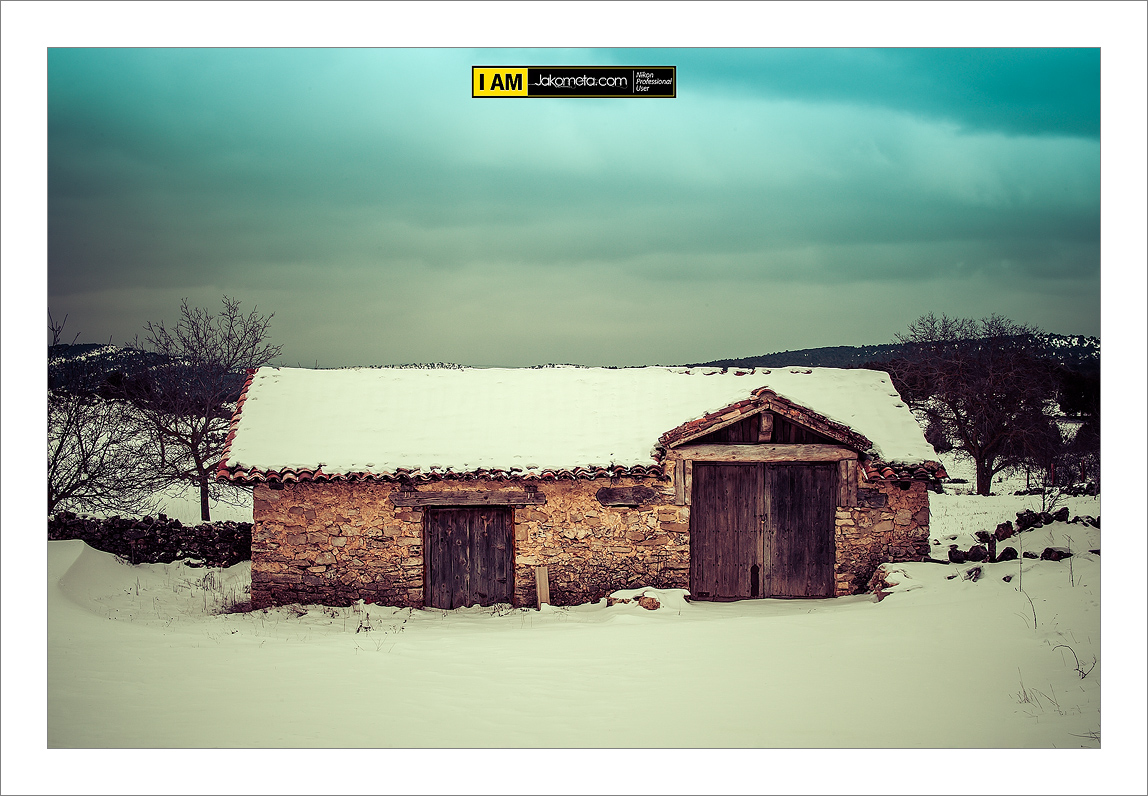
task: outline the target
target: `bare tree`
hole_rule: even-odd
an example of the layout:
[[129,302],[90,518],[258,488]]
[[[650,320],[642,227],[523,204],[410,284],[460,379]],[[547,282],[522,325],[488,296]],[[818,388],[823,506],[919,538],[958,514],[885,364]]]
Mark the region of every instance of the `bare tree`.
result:
[[199,488],[202,521],[210,521],[209,496],[226,499],[229,490],[234,493],[236,488],[214,481],[214,470],[223,454],[232,407],[244,382],[246,368],[260,367],[279,355],[282,349],[267,342],[269,324],[273,314],[264,316],[255,308],[245,315],[240,310],[240,301],[223,296],[223,311],[216,315],[203,308],[191,308],[185,298],[181,303],[179,319],[171,329],[161,321],[146,323],[145,345],[153,352],[162,355],[161,363],[154,368],[149,379],[134,388],[133,401],[141,407],[154,433],[159,470],[169,483],[191,483]]
[[[118,513],[140,513],[153,509],[152,496],[158,484],[152,461],[149,438],[134,407],[125,401],[108,400],[96,395],[62,389],[48,389],[48,515],[62,509]],[[66,347],[60,343],[66,318],[58,323],[53,321],[49,312],[49,330],[52,335],[49,351],[49,364],[62,364]]]
[[64,509],[116,513],[143,513],[153,509],[152,496],[158,484],[155,471],[150,467],[152,457],[148,438],[129,403],[93,396],[50,391],[48,410],[48,514]]
[[902,347],[900,357],[889,363],[891,373],[902,396],[916,408],[927,410],[932,424],[953,442],[956,449],[973,459],[976,470],[976,493],[988,496],[993,476],[1007,467],[1022,462],[1028,454],[1044,453],[1049,443],[1049,420],[1044,409],[1055,393],[1050,364],[1040,356],[1039,330],[995,315],[981,320],[938,317],[930,313],[911,323],[906,333],[895,336]]

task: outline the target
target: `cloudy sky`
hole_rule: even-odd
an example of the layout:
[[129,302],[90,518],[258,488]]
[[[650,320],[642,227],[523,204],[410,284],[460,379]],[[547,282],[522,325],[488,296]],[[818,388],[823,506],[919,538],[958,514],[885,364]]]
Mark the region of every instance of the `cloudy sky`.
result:
[[[1100,335],[1100,49],[692,49],[670,50],[315,49],[63,49],[48,50],[48,303],[84,339],[129,342],[147,320],[172,319],[181,299],[216,307],[224,293],[274,315],[272,335],[283,348],[282,365],[329,366],[441,361],[478,365],[682,363],[808,347],[884,343],[925,311],[975,317],[997,313],[1056,332]],[[471,64],[675,65],[679,83],[675,99],[471,99]]]

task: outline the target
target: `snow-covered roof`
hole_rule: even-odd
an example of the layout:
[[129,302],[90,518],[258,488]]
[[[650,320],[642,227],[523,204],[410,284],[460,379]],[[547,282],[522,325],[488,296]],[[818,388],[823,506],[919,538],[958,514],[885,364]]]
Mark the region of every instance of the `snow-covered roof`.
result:
[[523,369],[430,368],[360,368],[325,370],[263,367],[251,375],[234,418],[228,448],[219,469],[220,477],[238,481],[263,480],[269,474],[294,473],[318,480],[347,475],[391,477],[400,472],[434,476],[477,473],[549,478],[560,472],[577,476],[660,473],[659,436],[755,395],[762,388],[859,434],[873,444],[866,453],[885,462],[918,463],[938,458],[885,372],[858,369],[794,368],[720,371],[713,368],[592,368],[561,366]]

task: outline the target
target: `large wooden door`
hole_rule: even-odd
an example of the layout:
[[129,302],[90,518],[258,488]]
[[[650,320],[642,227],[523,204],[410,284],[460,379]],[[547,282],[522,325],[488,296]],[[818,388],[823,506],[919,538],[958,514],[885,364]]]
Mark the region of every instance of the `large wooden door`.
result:
[[695,463],[693,467],[691,520],[691,594],[700,599],[737,599],[762,596],[762,467],[758,464],[723,464]]
[[834,595],[834,519],[837,490],[837,464],[765,464],[765,539],[770,561],[769,595],[791,597],[829,597]]
[[834,595],[834,517],[837,498],[837,467],[836,463],[722,464],[696,462],[693,467],[691,519],[691,593],[694,598],[721,600],[776,596],[785,597],[828,597]]
[[483,606],[511,602],[513,591],[513,522],[510,508],[500,507],[476,506],[451,508],[432,508],[426,510],[426,535],[427,575],[426,604],[432,607],[450,609],[478,604]]

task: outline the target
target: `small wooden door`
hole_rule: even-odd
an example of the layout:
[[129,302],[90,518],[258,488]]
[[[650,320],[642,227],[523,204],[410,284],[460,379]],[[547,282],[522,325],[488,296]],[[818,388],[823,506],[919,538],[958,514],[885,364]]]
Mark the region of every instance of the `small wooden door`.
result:
[[761,542],[763,481],[761,464],[723,464],[695,463],[693,470],[691,521],[691,591],[697,598],[723,600],[762,596],[762,559]]
[[478,604],[483,606],[511,602],[513,591],[513,526],[511,508],[476,506],[471,507],[431,508],[426,511],[426,534],[427,576],[426,603],[431,607],[450,609]]
[[769,593],[774,596],[799,597],[830,597],[834,595],[833,571],[835,558],[834,525],[838,477],[836,464],[809,463],[805,464],[765,464],[765,542],[771,563]]

